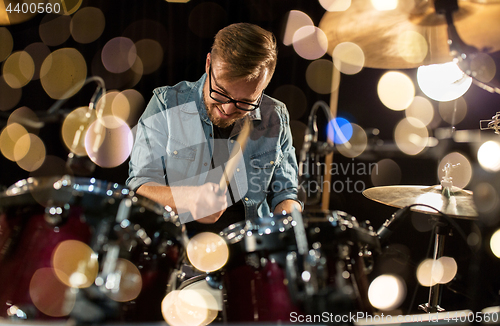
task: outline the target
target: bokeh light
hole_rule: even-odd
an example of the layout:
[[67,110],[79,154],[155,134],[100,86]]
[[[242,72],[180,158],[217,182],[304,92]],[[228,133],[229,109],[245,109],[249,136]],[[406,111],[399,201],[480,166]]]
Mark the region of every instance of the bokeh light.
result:
[[144,39],[135,43],[137,54],[141,60],[143,65],[143,74],[145,75],[150,74],[156,71],[161,65],[163,61],[163,49],[161,45],[158,41],[150,39]]
[[67,161],[57,156],[51,155],[46,155],[45,159],[43,163],[37,170],[30,172],[29,176],[32,177],[39,178],[56,176],[67,175],[73,175],[74,173],[67,166]]
[[92,42],[98,39],[102,34],[104,30],[105,26],[105,17],[103,13],[99,8],[91,7],[86,7],[77,11],[72,18],[70,24],[70,32],[74,40],[82,44],[87,44]]
[[360,126],[356,124],[352,123],[351,125],[352,129],[352,135],[348,141],[337,145],[337,149],[339,153],[346,157],[353,158],[358,156],[362,154],[365,150],[367,146],[368,140],[365,130]]
[[113,99],[111,107],[111,111],[112,115],[118,117],[127,122],[128,125],[131,126],[135,125],[140,115],[143,111],[145,107],[145,102],[144,98],[141,93],[136,90],[132,89],[127,89],[117,94],[115,98]]
[[443,284],[444,284],[448,283],[454,279],[457,273],[458,267],[456,262],[454,258],[445,256],[438,258],[438,262],[442,265],[443,269],[443,275],[441,279],[440,279],[438,283]]
[[[110,91],[100,98],[97,104],[97,107],[101,117],[100,121],[107,129],[113,129],[121,126],[123,120],[130,126],[135,125],[135,123],[145,106],[145,101],[141,94],[137,90],[129,89],[121,92],[115,91]],[[114,117],[118,119],[110,118]],[[108,119],[104,118],[108,117]]]
[[39,33],[40,37],[44,44],[51,46],[57,46],[63,44],[70,36],[70,29],[71,17],[66,15],[46,14],[42,19],[39,28]]
[[12,88],[5,82],[4,77],[0,74],[0,111],[7,111],[11,109],[16,106],[19,102],[22,96],[22,88]]
[[285,30],[283,34],[283,44],[288,46],[292,44],[294,35],[296,31],[305,26],[314,27],[314,24],[312,20],[308,15],[301,11],[293,10],[287,13],[286,21],[286,25]]
[[62,126],[62,138],[64,143],[69,150],[79,156],[86,156],[87,154],[85,148],[85,136],[90,126],[96,119],[96,111],[87,107],[79,107],[68,114],[64,120]]
[[417,78],[418,84],[423,93],[433,100],[440,101],[450,101],[458,98],[467,92],[472,83],[472,78],[469,77],[462,72],[455,63],[451,62],[443,64],[438,64],[426,66],[420,66],[417,71]]
[[446,122],[453,126],[459,123],[466,117],[467,111],[467,102],[462,96],[454,100],[446,102],[439,102],[439,113],[442,119]]
[[27,130],[21,125],[17,123],[11,123],[4,128],[0,134],[0,150],[4,157],[12,161],[16,161],[15,154],[14,155],[16,143],[24,136],[28,134]]
[[421,96],[415,96],[412,103],[410,105],[405,111],[406,117],[410,118],[414,118],[420,120],[423,124],[427,126],[433,121],[434,117],[434,108],[432,104],[428,99]]
[[23,126],[27,131],[31,133],[38,134],[41,124],[38,117],[34,111],[27,107],[23,106],[13,111],[9,116],[7,121],[7,125],[14,124],[12,123],[17,123]]
[[396,9],[398,5],[398,0],[371,0],[371,2],[374,8],[379,11],[387,11]]
[[123,37],[115,37],[107,42],[103,48],[101,55],[101,59],[104,66],[109,72],[116,73],[122,73],[128,70],[132,67],[135,62],[137,58],[137,50],[134,43],[131,39]]
[[24,50],[30,55],[33,60],[35,69],[32,80],[38,80],[40,77],[40,73],[41,67],[44,61],[51,52],[48,46],[41,42],[35,42],[28,45]]
[[63,48],[55,51],[48,56],[44,61],[41,68],[40,75],[41,84],[47,94],[54,99],[63,99],[71,97],[79,91],[85,82],[87,74],[87,67],[86,62],[82,54],[77,50],[73,48]]
[[[133,136],[130,127],[122,120],[113,116],[107,116],[93,122],[86,133],[85,140],[85,146],[87,154],[92,161],[101,167],[108,168],[116,167],[125,162],[131,153],[133,142]],[[113,128],[109,128],[105,126],[113,126]]]
[[168,324],[174,326],[189,326],[206,325],[212,322],[217,317],[217,310],[208,309],[213,305],[215,300],[207,291],[197,290],[196,291],[190,290],[177,290],[168,293],[162,301],[161,306],[162,315]]
[[35,69],[35,65],[33,60],[29,54],[25,51],[19,51],[11,54],[5,61],[2,68],[2,71],[5,82],[12,88],[20,88],[24,86],[29,83],[32,79],[34,74]]
[[229,255],[229,251],[225,240],[217,234],[209,232],[202,232],[191,238],[186,249],[188,259],[194,267],[201,271],[208,272],[213,272],[223,267],[227,262]]
[[391,71],[384,74],[379,80],[377,88],[378,95],[382,103],[391,110],[400,111],[405,109],[412,103],[415,96],[415,87],[411,79],[404,73],[393,71]]
[[301,57],[308,60],[315,60],[321,57],[326,53],[328,46],[328,40],[325,33],[320,29],[314,26],[305,26],[300,28],[294,33],[293,38],[293,47],[297,54]]
[[483,169],[489,172],[496,172],[500,171],[500,144],[495,141],[487,141],[480,146],[477,153],[477,158],[479,163]]
[[343,144],[349,141],[353,134],[353,127],[351,123],[347,119],[340,117],[336,117],[329,122],[327,126],[327,138],[332,142],[336,144]]
[[285,103],[289,112],[291,120],[300,119],[307,110],[307,98],[304,92],[298,87],[294,85],[288,84],[279,86],[273,93],[272,96],[277,99]]
[[495,62],[491,56],[484,52],[480,52],[471,56],[472,60],[470,64],[470,72],[473,77],[482,82],[487,83],[491,81],[495,76],[497,71]]
[[397,43],[397,47],[399,54],[401,58],[410,63],[417,64],[423,61],[427,55],[428,51],[428,44],[424,36],[419,33],[415,31],[404,31],[398,36]]
[[36,308],[46,315],[53,317],[61,317],[69,315],[75,305],[76,299],[76,294],[71,288],[60,282],[52,268],[41,268],[34,273],[30,281],[29,290],[30,297]]
[[440,262],[433,259],[426,259],[421,262],[417,268],[417,279],[419,283],[423,286],[428,287],[434,286],[436,284],[442,279],[444,274],[444,270],[443,266]]
[[329,60],[323,59],[319,59],[311,62],[308,66],[306,72],[306,80],[309,87],[314,91],[319,94],[328,94],[337,89],[340,82],[338,78],[335,81],[334,85],[332,85],[333,73],[333,62]]
[[[473,196],[475,205],[478,211],[486,216],[490,213],[494,212],[497,210],[500,200],[497,192],[491,184],[487,182],[481,182],[474,186],[473,192]],[[483,219],[483,222],[488,222],[487,219]]]
[[328,11],[333,12],[346,11],[351,5],[351,0],[319,0],[319,2],[324,9]]
[[409,155],[417,155],[427,146],[429,133],[426,127],[420,120],[413,118],[405,118],[398,123],[395,129],[394,135],[394,139],[398,148],[403,152]]
[[138,268],[131,262],[123,258],[118,258],[116,261],[115,269],[113,272],[119,277],[109,277],[112,275],[108,275],[108,279],[104,285],[108,291],[104,293],[113,300],[119,302],[127,302],[136,299],[142,290],[142,277]]
[[365,62],[365,58],[363,50],[359,46],[354,43],[348,42],[344,42],[337,45],[334,49],[332,55],[333,61],[336,68],[341,72],[348,75],[352,75],[360,72],[363,67]]
[[93,57],[91,67],[92,75],[99,76],[104,80],[107,89],[117,89],[132,88],[141,80],[142,76],[143,67],[142,66],[142,60],[138,56],[131,68],[122,73],[117,74],[109,71],[105,68],[101,59],[101,52],[97,52]]
[[401,169],[395,161],[391,159],[382,159],[375,164],[371,171],[371,181],[374,186],[379,186],[396,185],[400,183],[402,174]]
[[45,159],[46,155],[46,151],[45,146],[42,140],[36,135],[29,133],[20,138],[16,143],[14,150],[14,156],[19,166],[26,171],[34,171],[41,167]]
[[52,256],[52,264],[56,275],[61,282],[68,286],[78,288],[85,288],[90,286],[93,284],[99,269],[97,254],[85,243],[75,240],[65,240],[67,241],[60,242],[54,250]]
[[48,2],[53,4],[53,6],[56,2],[61,4],[61,13],[68,16],[74,14],[81,6],[83,2],[83,0],[75,0],[67,1],[69,0],[64,1],[58,0],[49,0]]
[[406,296],[406,285],[404,281],[400,276],[388,274],[384,274],[379,276],[372,281],[368,289],[368,298],[373,307],[382,310],[387,310],[385,311],[393,310],[400,306]]
[[[438,180],[443,180],[444,177],[451,177],[451,181],[454,187],[457,187],[463,189],[468,185],[472,177],[472,166],[468,158],[462,154],[457,152],[453,152],[446,155],[440,162],[438,166]],[[446,171],[450,171],[447,174]]]
[[494,232],[490,240],[490,247],[494,255],[498,258],[500,258],[500,230],[498,230]]
[[8,29],[4,27],[0,27],[0,44],[3,44],[0,48],[0,62],[4,61],[11,53],[13,49],[13,39],[12,35]]

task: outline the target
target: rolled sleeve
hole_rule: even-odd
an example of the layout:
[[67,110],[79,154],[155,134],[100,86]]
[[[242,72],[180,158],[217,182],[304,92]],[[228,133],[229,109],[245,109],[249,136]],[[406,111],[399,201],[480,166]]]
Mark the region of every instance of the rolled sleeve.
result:
[[162,107],[163,105],[155,93],[147,107],[136,128],[136,135],[129,163],[129,176],[125,183],[130,189],[135,190],[147,182],[153,182],[161,184],[166,184],[165,173],[165,145],[168,137],[165,129],[164,120]]
[[289,119],[288,112],[283,108],[281,116],[281,150],[283,154],[283,157],[276,169],[272,179],[270,192],[271,204],[271,211],[274,211],[277,205],[283,201],[288,199],[297,201],[303,209],[303,203],[298,198],[298,169],[295,151],[292,143],[293,139],[289,123]]

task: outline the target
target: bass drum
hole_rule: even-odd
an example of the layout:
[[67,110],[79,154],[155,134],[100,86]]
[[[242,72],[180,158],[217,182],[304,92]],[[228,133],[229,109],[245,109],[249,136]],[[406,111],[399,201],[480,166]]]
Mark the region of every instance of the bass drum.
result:
[[289,322],[291,313],[300,313],[299,307],[294,303],[287,285],[286,273],[286,258],[288,253],[296,249],[291,216],[271,216],[234,224],[220,232],[228,245],[229,257],[227,264],[220,272],[225,296],[224,307],[224,319],[229,322],[255,321],[264,322],[273,322],[280,321]]
[[342,211],[336,211],[310,211],[303,214],[303,222],[310,250],[303,258],[302,265],[308,276],[307,282],[299,277],[296,262],[296,253],[290,253],[289,258],[290,279],[294,292],[303,303],[304,309],[308,313],[319,313],[326,311],[336,314],[341,314],[356,311],[373,314],[374,310],[368,299],[368,280],[367,275],[372,269],[372,252],[381,250],[377,235],[370,226],[368,221],[363,227],[355,217]]
[[173,212],[146,198],[138,195],[121,185],[94,179],[63,177],[31,178],[19,181],[0,195],[0,294],[0,317],[14,319],[41,320],[74,319],[82,322],[133,321],[162,321],[161,302],[166,292],[166,285],[171,273],[177,269],[185,254],[186,235],[185,230]]

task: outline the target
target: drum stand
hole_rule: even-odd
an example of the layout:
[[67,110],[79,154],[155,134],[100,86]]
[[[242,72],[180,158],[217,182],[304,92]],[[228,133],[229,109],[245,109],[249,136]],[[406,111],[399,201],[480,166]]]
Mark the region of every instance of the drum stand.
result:
[[[434,261],[436,261],[443,256],[444,248],[445,238],[450,232],[450,228],[448,224],[444,222],[442,218],[438,217],[437,219],[435,231],[434,253],[433,257]],[[429,294],[429,298],[427,303],[419,305],[419,309],[429,313],[442,312],[446,310],[439,306],[441,293],[441,284],[437,283],[430,287]],[[431,277],[432,280],[432,274]]]

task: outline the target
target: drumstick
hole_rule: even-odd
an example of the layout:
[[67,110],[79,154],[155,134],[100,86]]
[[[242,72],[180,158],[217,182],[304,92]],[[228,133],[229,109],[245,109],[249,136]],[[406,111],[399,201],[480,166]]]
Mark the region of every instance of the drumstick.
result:
[[249,118],[245,119],[243,127],[238,136],[237,141],[240,145],[240,147],[236,146],[234,146],[232,151],[230,155],[221,179],[219,185],[219,193],[223,193],[226,190],[227,186],[232,178],[237,165],[240,161],[235,158],[240,148],[243,154],[252,126]]

